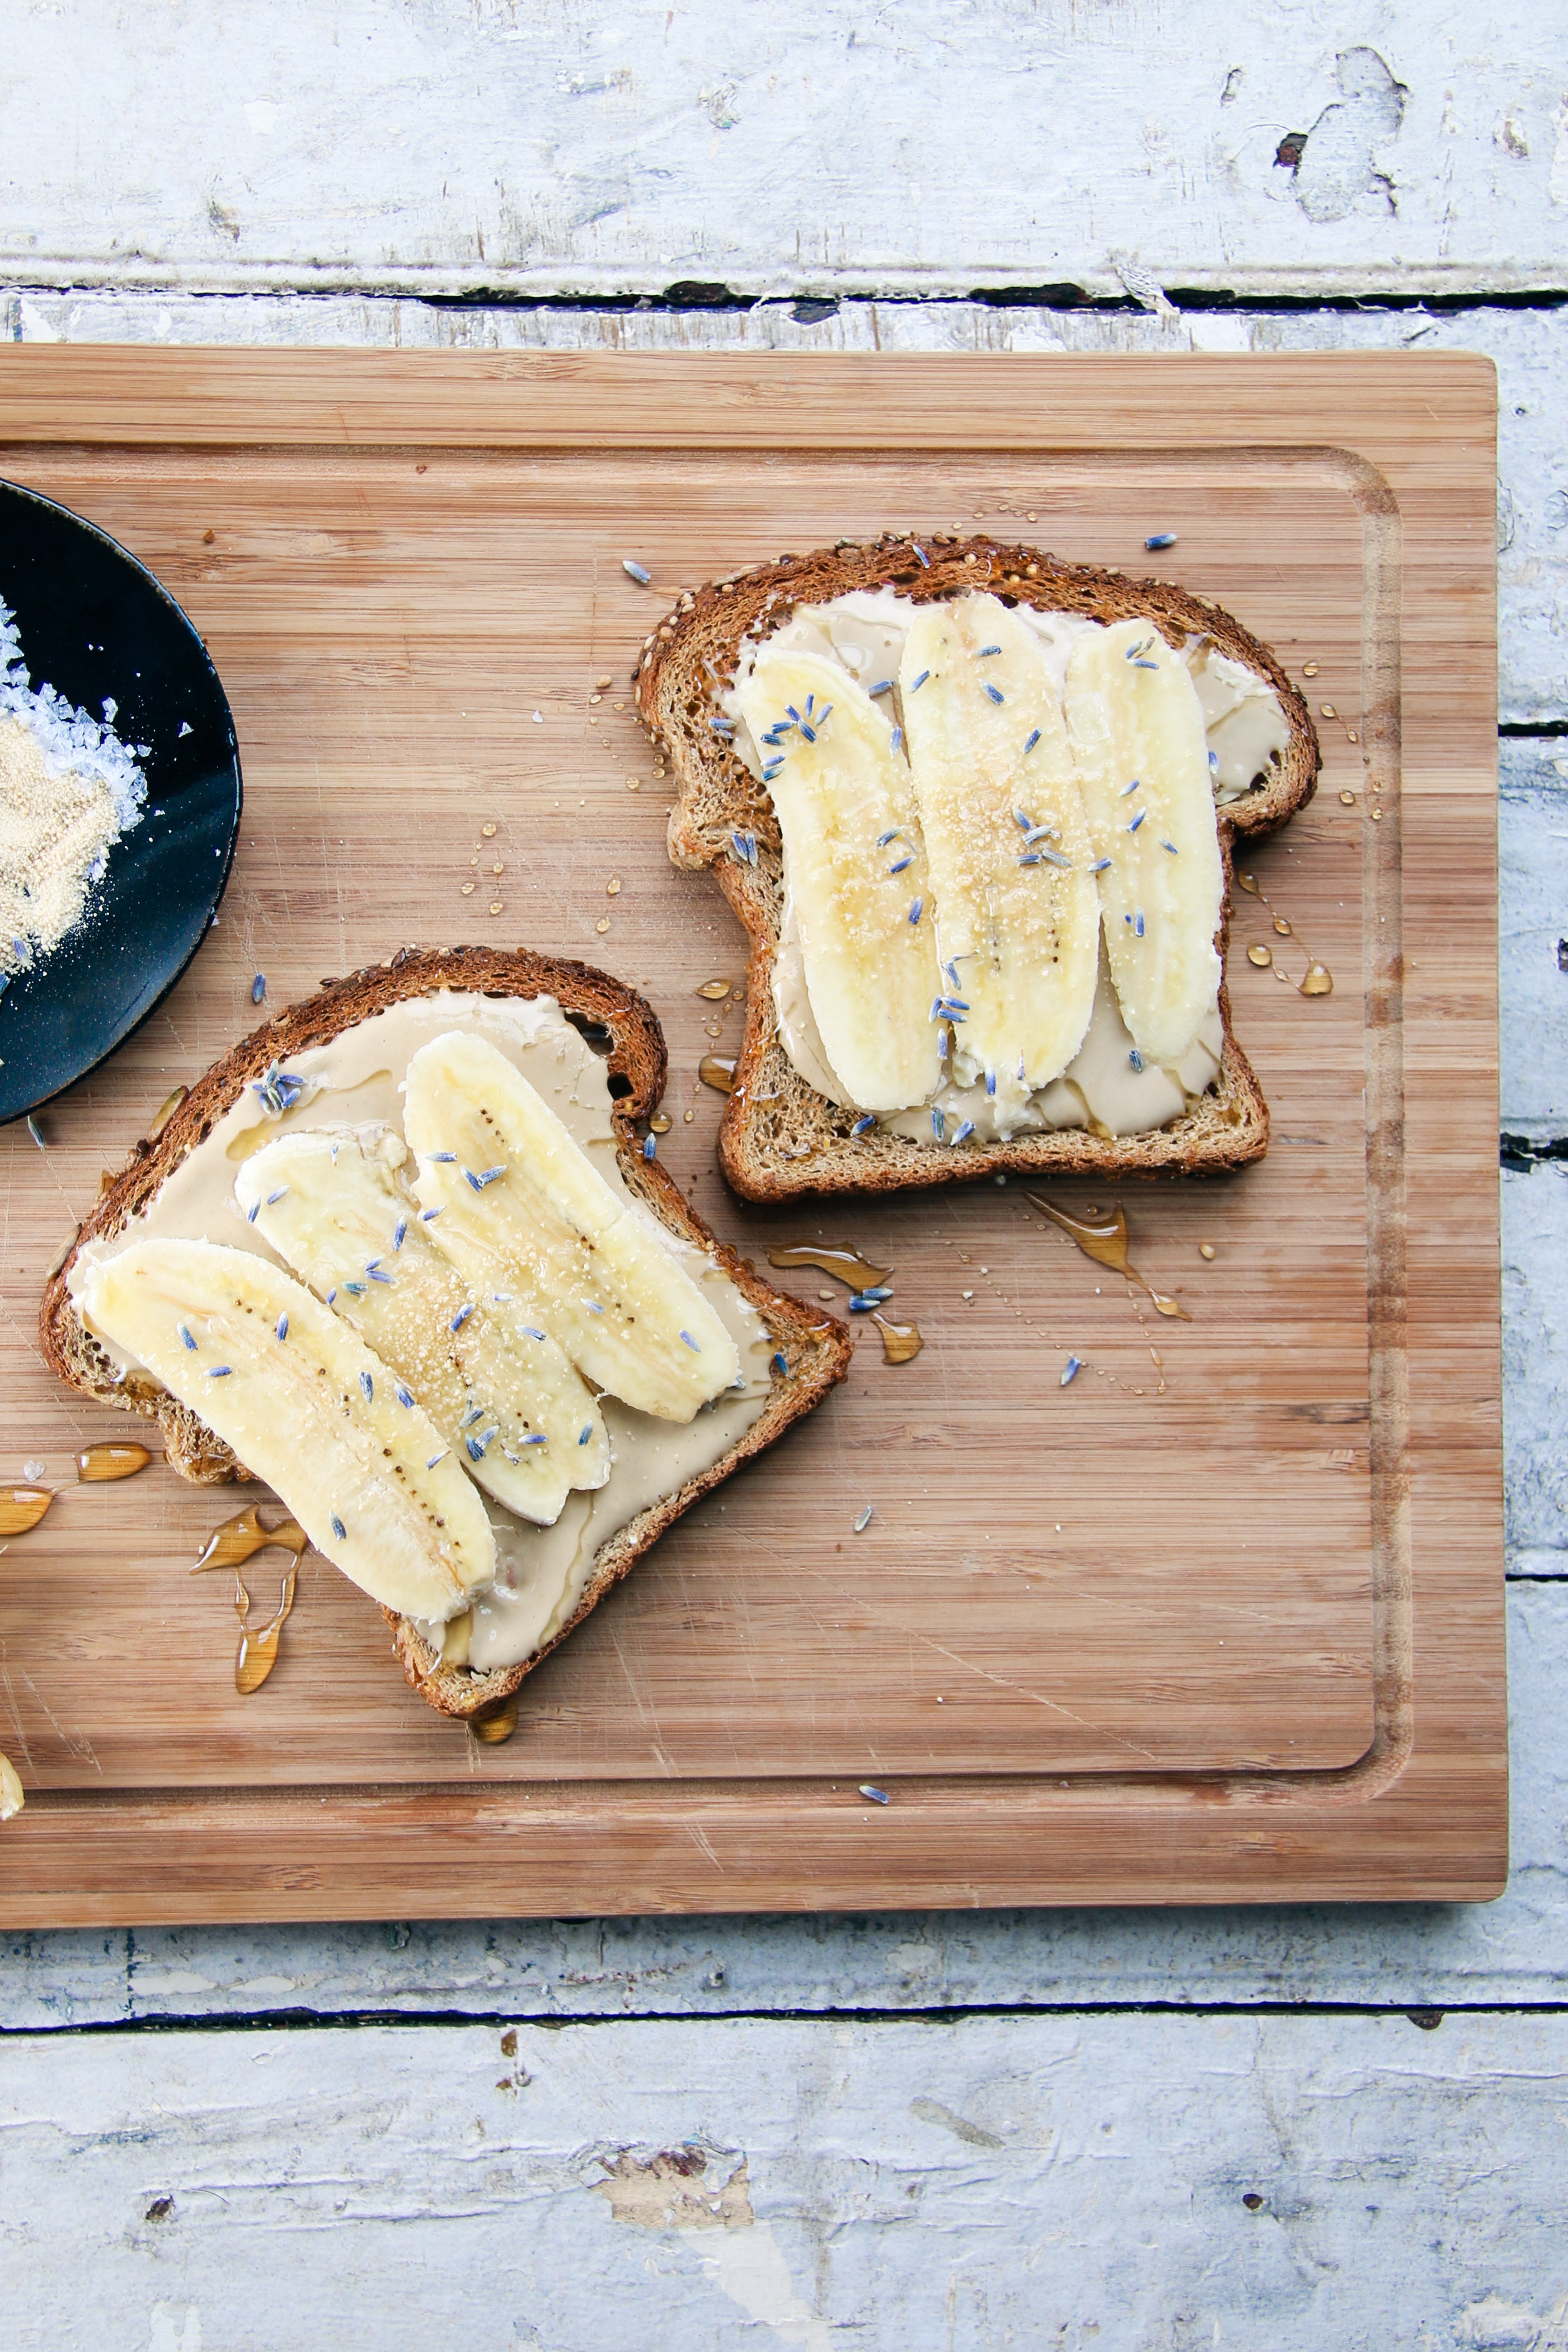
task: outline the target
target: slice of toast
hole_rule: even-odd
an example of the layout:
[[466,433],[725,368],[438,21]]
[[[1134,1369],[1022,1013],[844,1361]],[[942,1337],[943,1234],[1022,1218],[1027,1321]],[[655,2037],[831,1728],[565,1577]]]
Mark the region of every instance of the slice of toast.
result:
[[396,1002],[446,989],[518,997],[550,996],[605,1057],[617,1153],[626,1185],[677,1239],[694,1244],[719,1264],[761,1316],[784,1362],[763,1412],[719,1461],[641,1511],[602,1544],[578,1608],[548,1644],[520,1664],[482,1673],[437,1664],[437,1655],[411,1622],[385,1610],[406,1678],[440,1713],[471,1718],[493,1712],[691,1505],[816,1406],[848,1370],[851,1339],[845,1325],[774,1290],[696,1217],[664,1166],[646,1159],[634,1129],[658,1105],[668,1063],[661,1028],[647,1001],[609,974],[570,961],[474,948],[426,950],[409,948],[380,965],[324,983],[320,993],[282,1012],[231,1050],[199,1079],[157,1135],[139,1142],[118,1176],[109,1182],[44,1291],[38,1329],[45,1360],[69,1387],[160,1423],[168,1461],[188,1481],[216,1486],[251,1475],[191,1410],[143,1374],[117,1381],[108,1356],[79,1319],[68,1287],[72,1265],[84,1244],[119,1234],[268,1064],[326,1043]]
[[1061,562],[1030,547],[939,535],[920,544],[899,537],[788,556],[682,593],[673,612],[645,639],[634,681],[639,712],[668,754],[679,787],[668,826],[669,856],[678,866],[711,869],[750,939],[745,1033],[719,1137],[720,1161],[731,1186],[751,1200],[900,1189],[1001,1173],[1121,1175],[1229,1171],[1262,1156],[1268,1139],[1268,1107],[1232,1027],[1229,991],[1222,976],[1218,1003],[1225,1034],[1220,1071],[1211,1088],[1185,1116],[1161,1129],[1114,1138],[1075,1128],[942,1150],[879,1128],[856,1137],[857,1111],[832,1103],[800,1076],[780,1042],[772,987],[784,906],[781,837],[768,793],[711,723],[717,693],[732,678],[743,638],[765,638],[804,606],[887,585],[918,604],[983,589],[1005,601],[1107,622],[1145,617],[1175,646],[1197,634],[1268,681],[1286,712],[1290,741],[1269,776],[1218,812],[1226,893],[1216,947],[1225,968],[1235,840],[1275,831],[1312,797],[1320,765],[1319,742],[1305,702],[1271,652],[1219,607],[1174,584]]

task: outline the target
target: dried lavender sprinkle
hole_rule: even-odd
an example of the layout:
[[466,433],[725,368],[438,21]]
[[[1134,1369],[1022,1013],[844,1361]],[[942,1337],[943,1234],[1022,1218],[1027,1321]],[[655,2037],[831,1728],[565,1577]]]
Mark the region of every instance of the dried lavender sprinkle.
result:
[[285,1341],[288,1336],[289,1327],[289,1318],[286,1311],[279,1317],[275,1330],[275,1335],[279,1341]]
[[254,977],[251,989],[251,1000],[253,1004],[259,1005],[265,998],[267,985],[265,973],[258,972]]
[[1069,1354],[1061,1375],[1060,1385],[1064,1388],[1071,1383],[1082,1367],[1082,1360]]
[[853,1532],[858,1533],[862,1532],[869,1525],[874,1514],[874,1507],[867,1505],[853,1522]]
[[879,1805],[885,1806],[890,1802],[889,1792],[873,1784],[858,1784],[858,1793],[864,1798]]
[[651,580],[651,572],[640,563],[630,558],[625,558],[623,562],[623,571],[639,584],[648,584]]

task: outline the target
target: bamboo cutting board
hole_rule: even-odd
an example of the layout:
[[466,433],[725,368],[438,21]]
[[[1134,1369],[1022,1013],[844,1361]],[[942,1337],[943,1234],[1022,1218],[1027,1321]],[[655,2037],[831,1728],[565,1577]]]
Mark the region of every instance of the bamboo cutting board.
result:
[[[1289,359],[658,360],[68,349],[16,351],[0,360],[0,473],[68,504],[127,543],[179,597],[207,640],[235,708],[247,784],[241,848],[218,928],[161,1013],[48,1113],[49,1150],[5,1131],[4,1477],[38,1458],[60,1484],[79,1446],[128,1425],[57,1388],[32,1346],[37,1293],[64,1235],[166,1097],[254,1025],[253,974],[274,1008],[406,942],[521,944],[603,964],[651,997],[671,1049],[665,1156],[710,1223],[743,1250],[847,1239],[896,1271],[896,1307],[926,1340],[915,1362],[890,1368],[867,1331],[849,1381],[807,1424],[689,1517],[524,1690],[517,1736],[493,1748],[435,1716],[401,1682],[377,1612],[311,1558],[271,1681],[240,1699],[226,1580],[185,1571],[246,1490],[192,1490],[158,1465],[124,1486],[73,1488],[0,1557],[0,1735],[30,1794],[0,1842],[5,1924],[1004,1903],[1489,1896],[1506,1871],[1496,1169],[1494,376],[1480,359],[1402,354]],[[741,936],[713,885],[667,862],[668,780],[633,718],[628,677],[641,637],[679,587],[778,552],[891,528],[987,532],[1136,572],[1166,568],[1272,644],[1325,715],[1319,796],[1281,837],[1242,857],[1230,964],[1237,1027],[1274,1112],[1268,1159],[1233,1180],[1054,1188],[1067,1210],[1124,1202],[1137,1265],[1193,1318],[1162,1322],[1005,1185],[809,1212],[750,1210],[718,1180],[702,1055],[735,1049],[740,1018],[696,992],[743,971]],[[1297,992],[1309,954],[1334,973],[1331,996]],[[777,1278],[807,1297],[837,1287],[809,1270]],[[269,1603],[275,1553],[249,1579]]]

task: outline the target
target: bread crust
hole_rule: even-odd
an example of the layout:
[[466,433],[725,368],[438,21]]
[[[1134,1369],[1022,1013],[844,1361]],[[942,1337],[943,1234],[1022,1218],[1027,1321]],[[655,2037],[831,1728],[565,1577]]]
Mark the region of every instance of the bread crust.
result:
[[[745,1034],[718,1141],[725,1177],[742,1196],[762,1202],[967,1181],[995,1174],[1121,1176],[1231,1171],[1264,1155],[1268,1139],[1268,1105],[1233,1029],[1226,968],[1235,841],[1276,831],[1313,796],[1321,759],[1308,705],[1271,652],[1224,610],[1174,583],[1068,563],[1021,544],[939,535],[920,544],[897,536],[786,557],[686,593],[645,641],[633,679],[639,713],[665,748],[679,784],[668,827],[668,854],[678,866],[711,869],[749,939]],[[855,1112],[832,1104],[800,1077],[781,1045],[771,991],[783,910],[782,843],[769,794],[711,727],[711,675],[732,676],[742,638],[784,626],[797,606],[886,585],[921,604],[984,588],[1006,601],[1108,622],[1144,617],[1174,646],[1199,633],[1268,681],[1287,715],[1290,741],[1274,775],[1218,814],[1226,891],[1215,944],[1221,957],[1222,1061],[1215,1085],[1188,1115],[1160,1129],[1120,1139],[1073,1129],[943,1151],[880,1130],[854,1138]],[[738,854],[736,833],[755,836],[756,864]]]
[[79,1392],[159,1423],[170,1464],[189,1482],[216,1486],[249,1479],[251,1474],[191,1410],[147,1378],[115,1381],[108,1357],[81,1324],[68,1292],[69,1270],[85,1244],[119,1234],[270,1062],[326,1044],[391,1004],[445,988],[499,996],[552,996],[570,1018],[607,1032],[612,1122],[621,1171],[629,1187],[675,1235],[696,1244],[721,1264],[760,1314],[786,1362],[763,1413],[719,1461],[641,1512],[602,1546],[579,1607],[550,1643],[524,1662],[481,1675],[456,1666],[443,1669],[410,1622],[384,1608],[405,1676],[439,1713],[473,1719],[500,1706],[683,1512],[815,1407],[848,1370],[852,1339],[846,1325],[773,1289],[704,1225],[662,1164],[645,1160],[635,1129],[658,1105],[668,1069],[659,1021],[644,998],[609,974],[574,961],[465,946],[439,950],[404,949],[384,963],[324,982],[317,994],[283,1011],[235,1046],[197,1080],[155,1137],[142,1139],[102,1192],[43,1291],[37,1328],[45,1360],[62,1381]]

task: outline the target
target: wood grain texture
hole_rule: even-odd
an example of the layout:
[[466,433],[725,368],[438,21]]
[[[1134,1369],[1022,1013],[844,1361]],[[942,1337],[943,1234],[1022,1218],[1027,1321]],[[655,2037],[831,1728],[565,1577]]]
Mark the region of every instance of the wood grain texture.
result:
[[1484,16],[1405,0],[1328,25],[1308,10],[1115,7],[915,0],[882,12],[829,0],[791,11],[632,0],[608,16],[545,0],[443,0],[392,10],[373,0],[282,0],[260,13],[221,0],[132,0],[112,11],[19,12],[7,46],[0,268],[13,283],[213,291],[250,289],[628,297],[695,284],[763,292],[952,294],[1015,285],[1153,302],[1162,285],[1273,295],[1490,291],[1563,284],[1564,131],[1552,14],[1524,0],[1489,0]]
[[[153,1571],[159,1622],[104,1586],[58,1506],[5,1590],[11,1661],[64,1575],[91,1593],[64,1714],[45,1683],[17,1703],[39,1801],[7,1843],[14,1919],[116,1917],[103,1839],[156,1850],[136,1889],[139,1917],[393,1912],[1489,1891],[1500,1867],[1502,1773],[1498,1587],[1494,1015],[1490,898],[1490,371],[1464,360],[1184,363],[1088,365],[594,363],[16,352],[0,382],[6,467],[123,533],[188,604],[231,687],[247,768],[247,848],[218,934],[164,1018],[60,1108],[52,1152],[15,1159],[6,1308],[24,1311],[64,1215],[172,1085],[229,1042],[257,963],[278,998],[459,914],[479,814],[503,819],[506,917],[537,945],[581,951],[612,866],[628,876],[602,957],[656,997],[690,1107],[703,1007],[692,992],[733,937],[703,885],[668,872],[629,718],[584,698],[597,667],[615,670],[650,608],[618,570],[627,534],[671,583],[834,532],[1034,504],[1056,552],[1133,562],[1150,518],[1181,525],[1184,579],[1229,604],[1291,664],[1310,648],[1365,743],[1333,751],[1319,807],[1258,874],[1342,984],[1315,1006],[1258,977],[1237,1018],[1289,1144],[1226,1199],[1175,1187],[1131,1206],[1142,1255],[1204,1277],[1193,1332],[1159,1329],[1168,1394],[1151,1400],[1147,1331],[1010,1197],[877,1216],[931,1345],[910,1375],[868,1369],[831,1414],[691,1530],[541,1676],[541,1706],[510,1750],[437,1753],[324,1572],[300,1602],[320,1638],[268,1687],[272,1714],[174,1708],[163,1670],[125,1675],[127,1639],[220,1682],[204,1597],[165,1580],[188,1530],[166,1479],[70,1499],[105,1549]],[[1106,1379],[1062,1422],[1063,1315]],[[388,1886],[369,1823],[396,1824],[418,1896]],[[53,1403],[25,1375],[12,1417],[45,1440]],[[866,1771],[898,1780],[896,1806],[874,1816],[851,1792]],[[1332,789],[1371,777],[1385,812],[1376,831]],[[1100,1471],[1065,1485],[1041,1429]],[[1194,1245],[1219,1214],[1227,1247],[1211,1275]],[[1002,1433],[991,1369],[1004,1348],[1014,1369]],[[847,1532],[862,1493],[879,1504],[875,1540]],[[699,1121],[681,1172],[706,1185]]]
[[1568,340],[1568,315],[1557,309],[1476,308],[1450,316],[1423,309],[1265,313],[1217,309],[1160,314],[1051,309],[1017,302],[853,300],[817,306],[771,300],[747,311],[442,306],[387,297],[188,296],[75,290],[60,295],[38,291],[9,295],[0,314],[0,338],[23,342],[279,345],[395,350],[782,353],[866,352],[973,356],[1272,353],[1414,349],[1485,352],[1499,373],[1497,520],[1500,720],[1520,726],[1568,719],[1568,676],[1563,655],[1563,614],[1568,607],[1568,529],[1557,395]]

